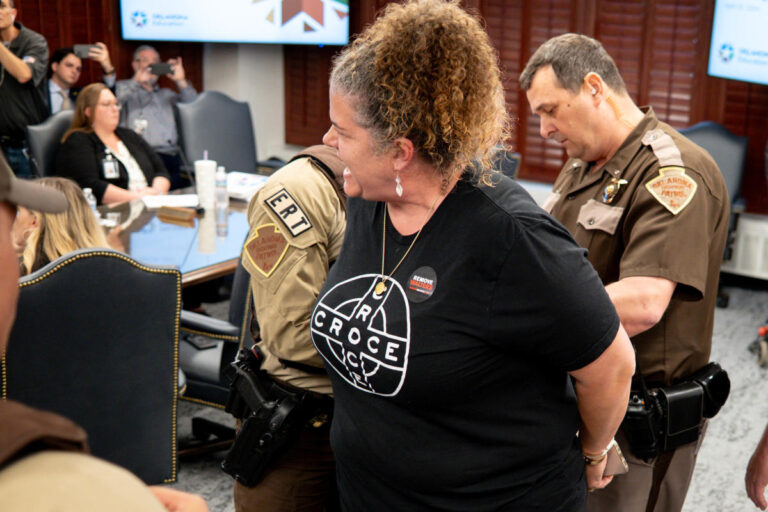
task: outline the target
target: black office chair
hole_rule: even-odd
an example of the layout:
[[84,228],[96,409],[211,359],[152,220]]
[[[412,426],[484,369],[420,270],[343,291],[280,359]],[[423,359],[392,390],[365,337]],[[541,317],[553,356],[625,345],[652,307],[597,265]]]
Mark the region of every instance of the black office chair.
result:
[[119,252],[106,249],[84,249],[67,254],[19,281],[18,312],[2,367],[2,396],[68,417],[86,430],[92,454],[127,468],[149,484],[174,482],[176,478],[176,420],[178,365],[178,335],[181,281],[180,272],[175,268],[144,265]]
[[[740,191],[749,138],[732,134],[728,129],[721,125],[712,121],[704,121],[680,130],[686,137],[709,152],[721,171],[731,200],[731,213],[724,257],[725,261],[731,260],[733,250],[734,236],[737,227],[739,214],[745,211],[746,205],[745,199],[741,197]],[[717,302],[718,307],[727,307],[729,296],[719,288]]]
[[202,159],[206,150],[209,158],[224,166],[227,171],[257,172],[261,166],[273,170],[283,166],[286,162],[275,158],[264,161],[257,161],[256,144],[249,103],[236,101],[219,91],[206,91],[189,103],[178,103],[176,107],[180,145],[187,165],[191,166],[195,160]]
[[54,164],[56,152],[62,137],[72,124],[73,114],[73,110],[62,110],[52,116],[42,123],[27,127],[27,137],[30,153],[30,160],[33,167],[33,171],[36,175],[41,177],[53,175],[54,171]]
[[[250,306],[251,297],[250,276],[239,262],[233,280],[228,317],[228,322],[186,310],[181,312],[180,365],[186,376],[187,387],[181,399],[221,409],[225,406],[229,391],[229,380],[230,363],[234,360],[239,349],[244,346],[249,347],[254,343],[251,337],[251,323],[253,319]],[[192,433],[197,441],[184,445],[181,449],[182,454],[194,454],[228,447],[234,438],[234,429],[196,416],[192,421]]]

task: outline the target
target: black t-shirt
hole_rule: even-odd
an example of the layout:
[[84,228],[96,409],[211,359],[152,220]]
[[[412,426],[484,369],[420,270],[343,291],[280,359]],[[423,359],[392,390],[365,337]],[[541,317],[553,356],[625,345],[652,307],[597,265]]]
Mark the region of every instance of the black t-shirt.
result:
[[24,61],[29,67],[32,73],[32,79],[22,85],[19,81],[0,65],[0,72],[3,77],[0,87],[0,135],[7,136],[20,141],[26,138],[26,126],[37,124],[45,120],[49,114],[45,76],[48,59],[48,46],[44,37],[16,22],[15,26],[20,30],[18,36],[11,41],[9,48],[13,54]]
[[[348,223],[341,255],[331,270],[313,314],[311,328],[314,345],[326,361],[336,400],[331,434],[342,502],[346,510],[521,510],[530,511],[581,510],[586,489],[583,466],[576,434],[579,424],[576,399],[567,371],[583,367],[597,358],[613,341],[620,322],[602,284],[580,248],[562,226],[537,207],[522,187],[504,177],[495,187],[480,187],[462,180],[438,208],[381,296],[373,290],[381,277],[383,204],[354,199],[348,201]],[[414,238],[399,235],[388,221],[385,272],[390,273]]]

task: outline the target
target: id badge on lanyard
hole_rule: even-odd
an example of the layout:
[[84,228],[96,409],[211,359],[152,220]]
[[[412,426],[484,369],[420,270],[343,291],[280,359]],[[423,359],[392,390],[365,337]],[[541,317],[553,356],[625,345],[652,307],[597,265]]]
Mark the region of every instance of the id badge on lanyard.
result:
[[119,173],[118,162],[113,157],[111,152],[107,152],[106,157],[102,161],[103,175],[104,179],[110,180],[119,178],[120,174]]

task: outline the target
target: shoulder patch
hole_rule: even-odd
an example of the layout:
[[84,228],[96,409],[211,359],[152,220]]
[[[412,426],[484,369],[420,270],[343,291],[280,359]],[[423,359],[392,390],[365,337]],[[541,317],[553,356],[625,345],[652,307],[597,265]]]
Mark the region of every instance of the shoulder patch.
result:
[[313,227],[308,217],[296,201],[285,188],[280,188],[275,192],[264,200],[265,206],[275,213],[291,235],[295,237],[309,230]]
[[653,152],[657,159],[661,167],[672,166],[683,166],[682,156],[676,144],[670,135],[665,133],[662,129],[658,128],[645,133],[642,139],[643,144],[651,146]]
[[659,168],[659,175],[648,182],[645,185],[650,194],[674,215],[676,215],[686,207],[694,196],[697,189],[697,184],[695,180],[689,176],[685,174],[685,168],[677,166],[668,166]]
[[280,264],[287,251],[288,244],[285,238],[275,223],[267,223],[257,227],[253,236],[247,240],[244,249],[245,254],[250,262],[264,277],[268,278]]

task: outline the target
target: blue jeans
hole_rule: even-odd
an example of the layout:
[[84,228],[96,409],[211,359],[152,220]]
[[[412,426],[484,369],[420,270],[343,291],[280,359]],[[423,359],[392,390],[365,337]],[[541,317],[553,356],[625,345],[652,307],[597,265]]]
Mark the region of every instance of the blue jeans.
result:
[[3,150],[10,166],[17,177],[28,179],[32,177],[31,173],[29,160],[26,147],[22,148],[12,148],[7,146],[3,146]]

